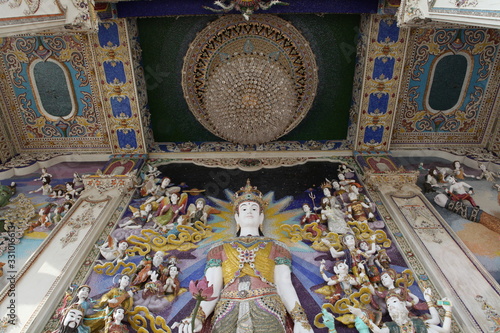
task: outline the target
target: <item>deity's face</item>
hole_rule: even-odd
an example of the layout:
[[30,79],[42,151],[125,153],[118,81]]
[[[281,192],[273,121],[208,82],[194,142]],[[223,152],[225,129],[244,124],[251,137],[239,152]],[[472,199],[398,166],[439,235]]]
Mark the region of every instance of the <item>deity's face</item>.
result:
[[349,267],[348,266],[345,262],[340,262],[334,266],[334,272],[338,275],[348,274]]
[[455,169],[459,169],[461,166],[460,162],[456,161],[453,163]]
[[482,164],[480,164],[479,167],[482,171],[486,171],[486,165]]
[[258,228],[263,221],[264,215],[260,208],[259,204],[253,201],[245,201],[239,204],[237,214],[235,214],[235,219],[237,223],[240,227],[253,227]]
[[170,184],[171,180],[169,178],[165,178],[162,180],[161,187],[164,188],[165,188]]
[[406,308],[406,304],[398,298],[396,297],[389,297],[386,302],[389,314],[394,321],[399,325],[403,323],[408,320],[408,309]]
[[80,299],[84,299],[84,300],[88,298],[89,297],[90,289],[87,287],[83,287],[81,288],[80,288],[77,295],[79,298]]
[[123,251],[127,249],[128,247],[128,243],[124,241],[122,243],[121,241],[118,245],[118,249]]
[[171,203],[175,205],[179,201],[179,197],[177,193],[172,193],[170,199]]
[[328,206],[330,205],[330,201],[329,198],[325,197],[323,197],[321,201],[322,205],[328,205]]
[[355,246],[356,244],[355,237],[352,235],[349,234],[344,237],[344,242],[346,246],[351,247]]
[[328,187],[324,187],[326,188],[323,188],[323,192],[326,197],[327,197],[331,196],[331,192],[329,188]]
[[367,251],[369,248],[368,243],[364,241],[363,241],[359,243],[359,248],[364,251]]
[[83,315],[82,311],[81,311],[77,309],[70,309],[67,313],[63,321],[62,327],[68,327],[73,328],[78,327],[82,319]]
[[204,202],[202,200],[198,200],[197,202],[196,200],[196,208],[198,209],[202,209],[204,206]]
[[451,176],[447,178],[448,183],[452,185],[455,184],[456,184],[456,179],[453,177]]
[[159,251],[157,252],[156,252],[153,258],[153,265],[155,266],[159,266],[163,261],[165,253],[161,251]]
[[119,283],[121,289],[125,289],[130,283],[130,277],[126,275],[124,275],[120,278]]
[[391,276],[387,273],[383,273],[385,274],[382,274],[381,279],[382,285],[387,288],[393,287],[394,281]]
[[178,274],[178,270],[177,266],[171,266],[169,269],[169,273],[170,277],[175,278]]
[[304,212],[306,212],[306,213],[311,211],[311,209],[309,205],[308,204],[304,204],[302,207]]
[[357,194],[359,194],[359,190],[357,186],[353,185],[350,187],[350,192]]
[[117,308],[113,313],[113,317],[116,321],[120,321],[121,322],[124,318],[125,314],[125,310],[122,308]]
[[336,181],[334,181],[330,184],[332,184],[332,186],[335,190],[339,190],[340,188],[340,184]]
[[345,176],[341,173],[339,173],[338,176],[338,178],[340,181],[345,180]]

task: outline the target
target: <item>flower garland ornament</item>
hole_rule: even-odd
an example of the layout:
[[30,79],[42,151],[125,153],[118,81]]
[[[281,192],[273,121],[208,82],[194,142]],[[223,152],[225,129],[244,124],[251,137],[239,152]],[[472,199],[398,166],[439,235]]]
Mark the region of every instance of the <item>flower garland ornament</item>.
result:
[[[189,286],[189,290],[196,302],[192,315],[191,323],[192,327],[192,332],[194,332],[195,324],[195,320],[197,317],[199,310],[204,311],[200,307],[201,301],[212,301],[218,298],[213,296],[213,285],[208,286],[208,281],[204,275],[203,279],[195,281],[191,280]],[[202,322],[207,318],[203,318]]]
[[259,9],[266,10],[275,5],[288,5],[288,3],[282,1],[276,0],[265,2],[261,0],[218,0],[214,1],[214,5],[219,6],[221,9],[204,6],[202,7],[204,8],[218,13],[222,12],[226,13],[234,9],[240,11],[243,15],[246,20],[249,20],[254,11]]

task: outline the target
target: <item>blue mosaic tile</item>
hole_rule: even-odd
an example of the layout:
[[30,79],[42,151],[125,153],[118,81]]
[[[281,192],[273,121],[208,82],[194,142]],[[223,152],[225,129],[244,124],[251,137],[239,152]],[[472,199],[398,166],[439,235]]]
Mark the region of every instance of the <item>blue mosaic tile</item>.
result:
[[383,135],[384,131],[384,127],[382,126],[367,126],[365,130],[364,141],[364,143],[373,144],[378,144],[382,142]]
[[373,77],[375,79],[391,79],[393,78],[393,74],[395,62],[395,59],[391,57],[379,57],[374,60],[374,64]]
[[121,149],[137,149],[137,140],[135,131],[131,129],[118,129],[117,132],[118,143],[119,143]]
[[122,62],[112,61],[107,61],[103,63],[104,73],[105,71],[106,80],[108,84],[117,82],[126,82],[126,77],[123,64]]
[[385,93],[373,93],[369,95],[368,113],[371,114],[385,114],[387,111],[389,98],[389,94]]
[[108,22],[99,25],[98,35],[99,43],[101,47],[116,47],[120,45],[118,27],[116,23]]
[[398,40],[399,34],[399,28],[397,27],[396,20],[394,19],[386,19],[380,21],[379,29],[379,33],[377,39],[378,43],[395,42]]
[[122,117],[131,118],[132,114],[129,97],[125,96],[115,96],[110,98],[111,106],[114,118],[115,117]]

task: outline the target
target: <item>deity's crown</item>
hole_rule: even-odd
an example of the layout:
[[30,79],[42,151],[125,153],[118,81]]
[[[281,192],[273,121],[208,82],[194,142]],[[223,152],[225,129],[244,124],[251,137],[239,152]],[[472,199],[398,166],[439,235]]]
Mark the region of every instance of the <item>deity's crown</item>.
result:
[[324,182],[320,185],[322,189],[327,188],[332,189],[332,186],[330,182]]
[[379,275],[382,276],[384,274],[388,274],[392,279],[395,283],[397,277],[397,273],[394,269],[390,268],[389,268],[385,270]]
[[394,288],[396,289],[389,290],[385,298],[386,302],[389,298],[395,297],[399,299],[401,301],[405,302],[407,298],[407,291],[405,288],[399,289],[401,288]]
[[76,292],[78,293],[81,289],[85,288],[89,288],[87,289],[91,290],[91,287],[88,285],[82,284],[84,285],[80,285],[77,289]]
[[83,313],[85,313],[85,311],[81,305],[77,303],[75,303],[71,304],[71,305],[64,309],[64,317],[61,319],[64,320],[64,318],[70,310],[77,310]]
[[235,211],[237,211],[238,207],[242,202],[251,201],[256,202],[262,208],[266,207],[268,203],[263,199],[262,193],[258,190],[256,186],[251,186],[250,179],[247,179],[247,182],[245,186],[241,187],[239,191],[235,192],[234,196],[233,205]]

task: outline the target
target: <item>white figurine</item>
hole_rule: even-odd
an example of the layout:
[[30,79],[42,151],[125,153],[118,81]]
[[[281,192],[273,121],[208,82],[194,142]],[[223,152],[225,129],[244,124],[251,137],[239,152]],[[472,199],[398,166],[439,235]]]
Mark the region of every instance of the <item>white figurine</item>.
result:
[[347,306],[349,311],[361,319],[370,329],[373,333],[385,333],[396,332],[415,333],[421,332],[434,333],[449,333],[451,330],[451,312],[452,306],[450,301],[446,298],[438,302],[445,310],[445,317],[442,326],[439,326],[441,319],[435,307],[432,303],[430,288],[424,291],[424,299],[428,302],[431,318],[426,320],[416,317],[410,318],[409,311],[406,306],[406,301],[402,295],[392,294],[387,297],[386,302],[389,314],[393,322],[387,322],[380,328],[371,321],[361,309],[350,306]]

